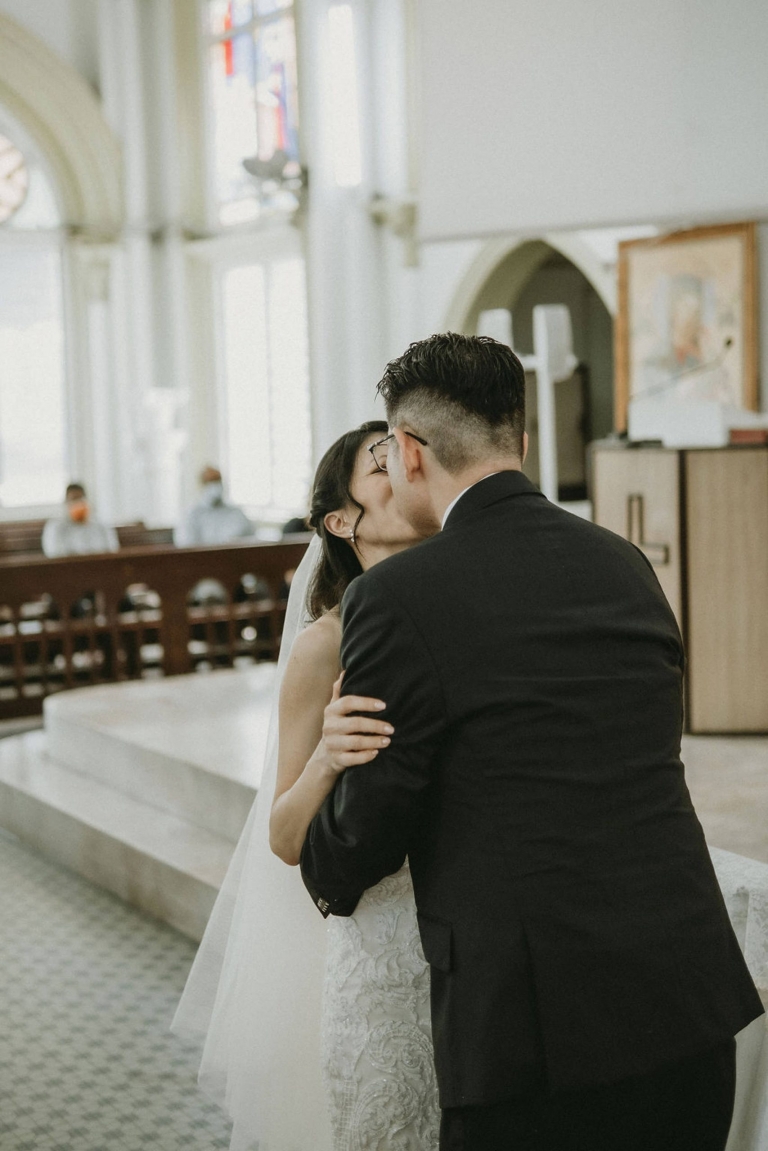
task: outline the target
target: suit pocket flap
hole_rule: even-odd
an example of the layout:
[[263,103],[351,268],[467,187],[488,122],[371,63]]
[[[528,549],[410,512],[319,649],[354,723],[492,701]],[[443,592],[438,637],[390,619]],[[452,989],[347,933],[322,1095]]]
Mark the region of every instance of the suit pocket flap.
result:
[[450,972],[452,965],[452,928],[449,922],[418,912],[417,917],[425,959],[430,965],[443,972]]

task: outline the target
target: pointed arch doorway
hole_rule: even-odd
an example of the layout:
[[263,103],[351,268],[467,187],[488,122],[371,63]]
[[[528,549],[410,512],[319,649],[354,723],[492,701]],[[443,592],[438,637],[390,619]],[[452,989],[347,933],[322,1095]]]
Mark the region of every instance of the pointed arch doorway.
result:
[[[548,237],[523,241],[494,241],[484,247],[463,279],[448,310],[446,328],[476,334],[482,311],[505,308],[512,314],[513,344],[517,353],[533,353],[533,308],[538,304],[565,304],[570,308],[574,348],[579,365],[571,378],[556,385],[559,498],[564,501],[584,500],[587,496],[587,447],[591,441],[605,437],[613,428],[613,314],[615,303],[614,275],[601,264],[587,246],[567,237]],[[526,393],[529,452],[524,471],[534,482],[538,482],[538,455],[535,378],[530,374]]]

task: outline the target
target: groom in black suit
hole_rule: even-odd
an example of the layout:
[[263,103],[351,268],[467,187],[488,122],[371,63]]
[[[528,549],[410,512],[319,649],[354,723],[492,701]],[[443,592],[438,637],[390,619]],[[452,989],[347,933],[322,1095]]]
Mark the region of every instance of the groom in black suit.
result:
[[456,1151],[722,1151],[727,1140],[734,1095],[734,1035],[763,1011],[732,931],[680,764],[683,652],[676,622],[646,558],[630,543],[551,504],[524,476],[524,372],[512,350],[492,340],[447,334],[421,341],[388,366],[380,386],[393,434],[375,450],[403,514],[432,538],[377,565],[350,585],[343,604],[344,692],[384,699],[395,736],[371,764],[345,771],[310,828],[301,859],[306,884],[323,914],[351,915],[362,893],[410,859],[422,944],[431,969],[433,1037],[443,1118],[441,1149]]

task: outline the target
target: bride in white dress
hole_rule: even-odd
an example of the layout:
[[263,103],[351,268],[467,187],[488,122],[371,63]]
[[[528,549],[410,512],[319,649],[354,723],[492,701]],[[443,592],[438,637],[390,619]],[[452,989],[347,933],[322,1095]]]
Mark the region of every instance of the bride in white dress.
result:
[[307,828],[343,769],[363,770],[389,735],[379,721],[351,720],[350,711],[375,711],[374,702],[339,698],[340,600],[348,583],[364,569],[419,540],[394,507],[386,474],[378,470],[368,447],[387,433],[387,425],[376,421],[346,434],[330,449],[317,469],[311,520],[318,533],[293,579],[278,669],[279,705],[276,697],[262,785],[223,884],[172,1026],[179,1034],[205,1037],[199,1083],[233,1118],[232,1151],[426,1151],[437,1151],[440,1115],[433,1062],[429,1010],[429,970],[421,951],[408,866],[366,892],[352,917],[322,920],[304,889],[296,865]]

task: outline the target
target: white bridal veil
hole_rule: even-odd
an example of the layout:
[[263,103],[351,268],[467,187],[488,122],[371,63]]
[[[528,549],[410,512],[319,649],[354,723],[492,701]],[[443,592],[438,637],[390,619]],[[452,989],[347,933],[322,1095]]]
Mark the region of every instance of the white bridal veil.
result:
[[268,825],[277,767],[279,690],[294,638],[308,623],[305,596],[322,548],[315,536],[292,581],[281,646],[262,783],[233,856],[171,1027],[178,1035],[205,1039],[198,1083],[234,1120],[231,1151],[246,1151],[258,1140],[258,1151],[331,1151],[332,1145],[325,1092],[321,1074],[320,1029],[322,989],[325,966],[325,924],[303,886],[298,868],[289,868],[269,851]]

